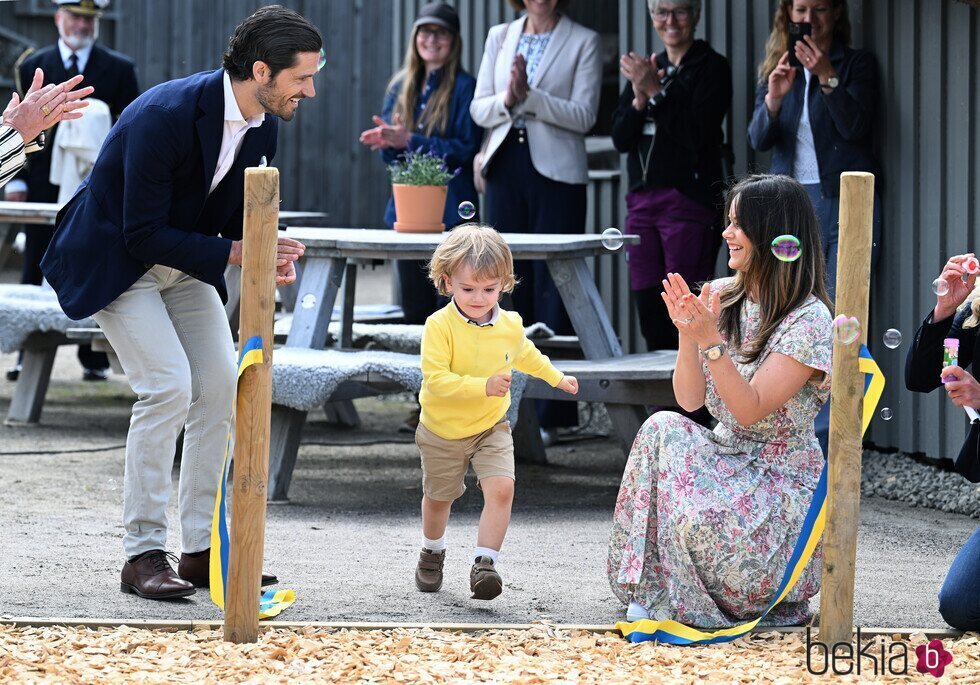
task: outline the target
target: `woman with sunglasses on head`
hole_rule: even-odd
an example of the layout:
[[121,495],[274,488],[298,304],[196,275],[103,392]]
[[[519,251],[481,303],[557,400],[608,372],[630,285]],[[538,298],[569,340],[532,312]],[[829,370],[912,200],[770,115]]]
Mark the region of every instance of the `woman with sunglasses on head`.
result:
[[[663,298],[680,338],[673,387],[679,406],[690,412],[705,406],[719,423],[712,431],[673,411],[657,412],[642,425],[631,450],[616,503],[607,570],[613,592],[627,607],[627,621],[672,619],[698,627],[728,627],[760,616],[774,597],[792,555],[824,465],[812,422],[818,408],[829,399],[833,334],[818,227],[811,202],[801,185],[787,176],[754,176],[741,181],[729,192],[728,226],[723,233],[735,275],[708,283],[694,296],[684,279],[672,272],[663,282]],[[787,596],[763,620],[761,625],[799,625],[809,618],[808,600],[820,590],[820,548]],[[791,263],[780,260],[771,250],[772,241],[787,232],[796,235],[800,257]]]
[[[373,119],[376,126],[360,134],[360,142],[379,152],[388,165],[408,151],[423,151],[444,157],[448,169],[460,171],[448,184],[448,194],[443,220],[447,229],[478,217],[460,209],[462,202],[472,203],[475,212],[478,206],[478,196],[473,181],[473,160],[480,148],[483,132],[471,119],[469,111],[477,81],[461,67],[462,42],[458,14],[452,6],[443,2],[431,2],[423,6],[413,25],[403,66],[392,79],[385,97],[382,115]],[[398,260],[397,268],[401,289],[401,304],[406,324],[423,324],[428,316],[444,304],[428,279],[427,262],[414,260]],[[390,198],[385,213],[385,223],[392,229],[395,221],[394,201]]]

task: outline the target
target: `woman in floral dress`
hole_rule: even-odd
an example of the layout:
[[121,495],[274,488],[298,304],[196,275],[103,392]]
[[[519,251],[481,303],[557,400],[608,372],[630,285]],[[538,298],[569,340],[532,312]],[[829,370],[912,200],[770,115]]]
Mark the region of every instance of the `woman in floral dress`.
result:
[[[753,176],[737,184],[728,194],[728,227],[723,231],[735,276],[705,284],[696,297],[678,274],[668,274],[662,295],[681,339],[672,386],[679,406],[691,412],[705,405],[718,422],[713,432],[669,410],[652,415],[638,433],[627,464],[616,506],[607,569],[613,591],[628,607],[627,620],[672,619],[696,627],[727,627],[758,617],[772,600],[797,541],[824,462],[813,428],[814,415],[829,396],[833,329],[825,286],[819,227],[807,191],[787,176]],[[802,624],[809,618],[808,601],[819,590],[820,548],[792,591],[763,621],[764,625]],[[778,236],[792,234],[799,240],[800,257],[788,262],[776,258],[770,246]]]

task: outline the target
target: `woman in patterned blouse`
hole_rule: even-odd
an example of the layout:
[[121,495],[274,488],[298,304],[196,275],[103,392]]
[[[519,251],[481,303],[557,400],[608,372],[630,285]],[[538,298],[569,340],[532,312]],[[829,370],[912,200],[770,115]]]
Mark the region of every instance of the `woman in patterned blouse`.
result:
[[[475,122],[489,131],[480,171],[486,182],[486,207],[488,219],[498,231],[549,234],[584,233],[588,171],[584,135],[592,128],[597,116],[601,76],[599,34],[572,21],[561,12],[568,0],[510,0],[512,7],[527,12],[514,22],[493,27],[489,32],[470,111]],[[513,306],[526,322],[543,322],[559,334],[572,334],[573,330],[559,294],[543,261],[516,263],[516,273],[522,284],[513,297]],[[575,403],[538,403],[538,416],[547,443],[554,438],[554,428],[577,423]]]

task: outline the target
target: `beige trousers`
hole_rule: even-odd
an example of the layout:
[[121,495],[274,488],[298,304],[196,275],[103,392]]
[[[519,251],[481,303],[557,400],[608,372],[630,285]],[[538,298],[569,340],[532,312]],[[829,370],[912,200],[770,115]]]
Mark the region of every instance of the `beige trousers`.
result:
[[168,266],[156,265],[107,307],[93,315],[118,356],[130,384],[137,395],[127,439],[124,484],[124,551],[128,558],[152,549],[167,549],[167,507],[171,490],[176,438],[183,427],[184,437],[178,489],[178,503],[181,532],[181,552],[198,552],[210,547],[210,529],[222,461],[228,444],[237,376],[236,354],[226,315],[215,288]]

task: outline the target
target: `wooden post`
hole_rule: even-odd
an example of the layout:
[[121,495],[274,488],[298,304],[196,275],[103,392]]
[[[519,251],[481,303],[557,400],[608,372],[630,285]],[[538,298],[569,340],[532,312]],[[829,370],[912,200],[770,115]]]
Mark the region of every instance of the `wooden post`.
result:
[[820,641],[830,646],[837,642],[850,642],[853,629],[853,603],[856,549],[859,518],[862,451],[862,425],[864,378],[858,367],[859,347],[867,341],[867,335],[874,187],[874,174],[863,172],[846,172],[841,174],[840,190],[839,235],[835,314],[854,317],[860,322],[860,339],[846,346],[835,339],[833,352],[826,523],[823,541],[823,565],[820,616]]
[[243,374],[238,385],[232,492],[232,510],[229,563],[225,602],[224,639],[238,643],[257,641],[259,624],[258,614],[263,556],[269,455],[272,389],[271,385],[275,286],[275,265],[278,224],[279,192],[279,172],[275,167],[246,168],[245,174],[243,252],[239,345],[244,345],[252,336],[262,336],[263,363],[251,366]]

